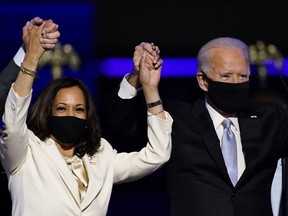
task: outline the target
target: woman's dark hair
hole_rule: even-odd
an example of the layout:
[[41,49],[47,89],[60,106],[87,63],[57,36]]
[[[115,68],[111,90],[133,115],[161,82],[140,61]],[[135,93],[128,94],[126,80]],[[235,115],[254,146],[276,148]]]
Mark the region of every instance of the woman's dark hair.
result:
[[75,154],[82,158],[86,153],[91,156],[95,154],[100,146],[101,133],[101,129],[95,107],[94,102],[90,93],[88,89],[85,84],[81,81],[73,78],[63,77],[54,80],[47,85],[41,92],[38,96],[36,100],[31,107],[28,115],[27,122],[28,128],[34,132],[36,136],[40,138],[43,141],[50,137],[51,133],[49,132],[48,125],[48,120],[52,113],[52,106],[54,102],[57,92],[62,89],[77,86],[81,89],[85,97],[87,114],[86,118],[87,122],[87,127],[86,132],[84,136],[79,143],[75,144]]

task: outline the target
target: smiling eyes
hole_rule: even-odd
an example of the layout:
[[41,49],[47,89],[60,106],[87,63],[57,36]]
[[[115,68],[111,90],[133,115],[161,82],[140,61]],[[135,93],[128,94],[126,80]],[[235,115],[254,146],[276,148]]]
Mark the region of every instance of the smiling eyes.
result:
[[[237,80],[242,81],[247,81],[249,79],[249,75],[247,74],[241,74],[237,75]],[[234,75],[227,73],[223,74],[221,74],[220,77],[222,79],[228,81],[226,80],[232,79]]]
[[[65,106],[58,106],[56,109],[56,111],[63,113],[64,112],[68,111],[68,108]],[[75,107],[77,108],[73,108],[75,112],[80,113],[84,113],[85,112],[85,108],[83,107]]]

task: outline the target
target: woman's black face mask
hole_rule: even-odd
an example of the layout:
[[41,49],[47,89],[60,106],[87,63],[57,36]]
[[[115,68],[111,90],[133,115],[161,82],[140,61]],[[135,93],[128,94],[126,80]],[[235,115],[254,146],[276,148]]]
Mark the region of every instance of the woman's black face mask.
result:
[[74,145],[84,136],[86,129],[87,122],[85,119],[81,119],[73,116],[51,116],[48,120],[48,127],[50,132],[55,138],[61,142],[69,144]]
[[207,81],[208,83],[208,92],[206,92],[206,96],[208,97],[208,102],[210,101],[214,104],[210,104],[218,109],[227,114],[234,114],[238,112],[243,106],[247,99],[249,91],[249,81],[244,82],[240,83],[230,83],[214,81],[207,77],[207,76],[203,71],[203,79]]

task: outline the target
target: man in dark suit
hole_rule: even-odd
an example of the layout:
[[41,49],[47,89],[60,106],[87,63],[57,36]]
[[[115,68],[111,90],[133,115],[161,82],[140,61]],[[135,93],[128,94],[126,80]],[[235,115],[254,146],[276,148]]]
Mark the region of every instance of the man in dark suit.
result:
[[[1,72],[0,75],[0,116],[2,117],[4,109],[6,98],[12,83],[15,81],[19,72],[21,64],[24,58],[25,54],[25,47],[21,46],[15,56]],[[49,50],[54,48],[57,42],[60,35],[58,29],[58,25],[51,20],[46,26],[43,30],[42,35],[41,41],[43,48]],[[7,177],[0,163],[0,190],[2,206],[1,210],[1,215],[11,215],[11,203],[10,194],[8,190],[7,181]],[[39,25],[44,21],[40,17],[36,17],[31,20],[31,25]],[[2,131],[0,127],[0,135]]]
[[[198,61],[197,77],[198,85],[205,95],[205,99],[197,100],[193,104],[172,100],[163,101],[164,107],[171,115],[174,120],[173,124],[172,141],[173,145],[171,158],[167,165],[167,183],[171,216],[212,216],[272,216],[271,199],[271,185],[279,158],[288,156],[288,118],[287,111],[280,105],[270,102],[245,103],[248,96],[249,88],[250,65],[248,49],[247,45],[235,38],[224,37],[212,40],[203,46],[200,50],[197,57]],[[113,101],[109,121],[114,130],[130,135],[138,134],[139,125],[144,125],[144,121],[133,122],[134,115],[139,115],[140,111],[135,111],[139,101],[137,95],[140,91],[136,91],[138,75],[137,69],[122,80],[118,94]],[[226,162],[222,152],[224,143],[223,134],[226,130],[223,126],[223,121],[228,119],[232,122],[230,132],[234,137],[234,141],[229,143],[235,143],[237,150],[235,155],[231,157],[235,162]],[[157,46],[145,44],[148,48],[142,46],[142,50],[148,53],[151,61],[155,61],[156,68],[159,51]],[[232,163],[237,165],[233,168],[228,168]],[[141,50],[138,45],[134,52]],[[235,174],[230,177],[230,173]]]

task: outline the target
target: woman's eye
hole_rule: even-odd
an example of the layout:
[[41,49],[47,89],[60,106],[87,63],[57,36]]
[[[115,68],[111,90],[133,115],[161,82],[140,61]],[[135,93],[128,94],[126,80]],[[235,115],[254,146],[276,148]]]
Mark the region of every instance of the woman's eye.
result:
[[85,111],[84,108],[77,108],[76,111],[79,112],[84,112]]
[[60,111],[65,111],[65,108],[63,107],[57,107],[57,109],[55,110]]

